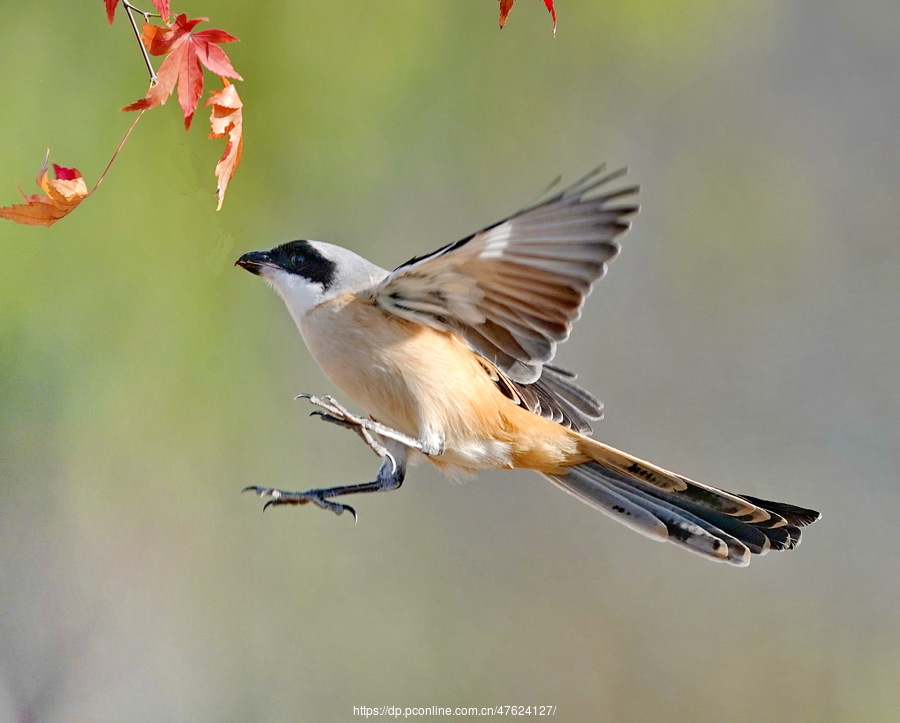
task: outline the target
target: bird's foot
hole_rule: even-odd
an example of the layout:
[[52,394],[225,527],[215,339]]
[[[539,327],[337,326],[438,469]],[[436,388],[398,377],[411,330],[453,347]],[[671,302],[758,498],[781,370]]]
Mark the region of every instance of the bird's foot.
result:
[[330,395],[320,397],[306,393],[297,395],[294,399],[306,399],[316,406],[320,407],[325,411],[318,411],[312,412],[323,420],[356,431],[369,447],[380,457],[388,457],[396,464],[393,457],[379,440],[375,439],[374,435],[399,442],[404,445],[428,455],[432,455],[436,452],[419,440],[369,418],[364,418],[353,414],[347,410]]
[[253,491],[264,499],[268,498],[264,505],[264,510],[271,506],[314,504],[319,507],[339,515],[346,511],[350,513],[356,522],[357,514],[353,507],[326,499],[326,493],[331,490],[310,490],[303,492],[287,491],[259,486],[247,486],[241,492]]

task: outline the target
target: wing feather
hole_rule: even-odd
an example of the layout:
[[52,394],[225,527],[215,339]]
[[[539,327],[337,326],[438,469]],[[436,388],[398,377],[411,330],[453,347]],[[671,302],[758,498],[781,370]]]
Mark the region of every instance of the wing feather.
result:
[[[624,170],[601,176],[601,167],[570,187],[471,236],[401,265],[375,288],[375,301],[384,309],[399,316],[440,329],[455,329],[478,352],[512,381],[524,386],[539,381],[544,365],[554,357],[557,344],[567,339],[593,283],[604,275],[608,264],[620,251],[616,238],[629,227],[629,217],[638,210],[633,203],[610,204],[632,197],[638,189],[632,186],[601,193],[601,188],[623,175]],[[545,397],[552,396],[553,381],[541,389]]]

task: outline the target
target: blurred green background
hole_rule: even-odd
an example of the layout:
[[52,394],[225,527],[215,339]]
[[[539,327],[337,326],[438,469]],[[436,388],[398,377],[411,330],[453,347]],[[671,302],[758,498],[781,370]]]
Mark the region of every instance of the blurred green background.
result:
[[[564,721],[900,721],[900,490],[900,202],[900,6],[895,2],[558,0],[558,37],[541,2],[519,0],[502,32],[493,0],[253,3],[193,0],[173,6],[242,38],[226,49],[244,80],[246,154],[221,212],[215,213],[213,169],[223,142],[206,140],[206,111],[185,135],[175,102],[146,114],[98,193],[51,230],[0,223],[0,721],[224,721],[351,720],[354,706],[550,704]],[[817,507],[825,514],[795,553],[770,555],[739,571],[639,537],[528,473],[486,474],[460,486],[425,467],[414,468],[400,492],[358,499],[359,523],[306,508],[261,512],[258,500],[238,490],[253,483],[295,488],[371,479],[378,463],[352,434],[312,421],[294,393],[333,391],[309,358],[282,304],[259,280],[231,266],[242,252],[304,237],[342,243],[389,267],[468,233],[532,201],[557,174],[571,181],[600,162],[629,166],[644,208],[559,359],[607,403],[597,437],[694,478],[741,492]],[[95,3],[5,3],[0,46],[0,204],[17,202],[16,181],[29,192],[44,153],[96,180],[132,118],[116,109],[144,95],[147,77],[122,14],[111,28]]]

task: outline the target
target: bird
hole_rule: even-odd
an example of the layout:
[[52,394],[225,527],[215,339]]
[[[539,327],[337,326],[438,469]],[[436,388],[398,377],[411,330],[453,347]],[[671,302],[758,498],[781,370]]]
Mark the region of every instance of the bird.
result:
[[482,469],[532,469],[568,493],[652,540],[668,541],[708,559],[742,567],[754,556],[798,546],[802,528],[821,518],[816,510],[725,491],[687,478],[592,438],[591,423],[602,417],[602,404],[576,381],[576,375],[553,362],[559,344],[567,339],[593,286],[620,251],[619,239],[639,209],[635,199],[640,187],[619,182],[628,169],[609,172],[602,165],[563,190],[548,189],[540,200],[477,232],[387,271],[343,246],[303,239],[242,255],[234,264],[264,279],[283,300],[314,360],[333,385],[365,410],[365,416],[352,413],[331,395],[298,394],[319,408],[312,414],[357,433],[381,460],[375,481],[295,492],[251,484],[243,490],[257,493],[269,506],[312,505],[357,519],[356,509],[341,501],[346,495],[395,490],[404,482],[408,463],[424,458],[449,475],[471,475]]

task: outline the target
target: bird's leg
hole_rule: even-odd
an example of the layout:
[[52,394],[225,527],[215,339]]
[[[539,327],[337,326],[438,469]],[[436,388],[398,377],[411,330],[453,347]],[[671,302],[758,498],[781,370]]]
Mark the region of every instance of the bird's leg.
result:
[[246,486],[242,491],[252,491],[264,498],[268,498],[263,509],[273,506],[288,505],[304,505],[310,503],[339,515],[347,510],[356,521],[357,515],[354,507],[330,499],[341,495],[387,491],[399,488],[405,476],[406,450],[401,444],[391,444],[391,448],[383,459],[375,481],[364,483],[303,491],[288,491],[258,486]]
[[379,456],[383,456],[384,446],[372,437],[372,433],[386,439],[398,442],[427,456],[435,456],[441,454],[444,450],[443,441],[431,435],[419,440],[371,419],[360,417],[349,412],[332,397],[328,395],[321,397],[308,394],[300,394],[295,399],[307,399],[313,404],[323,408],[325,412],[315,412],[321,419],[356,431],[363,439]]
[[350,430],[354,431],[378,457],[383,457],[391,455],[384,445],[367,429],[343,418],[334,416],[330,413],[323,411],[313,411],[310,416],[317,416],[322,420]]

